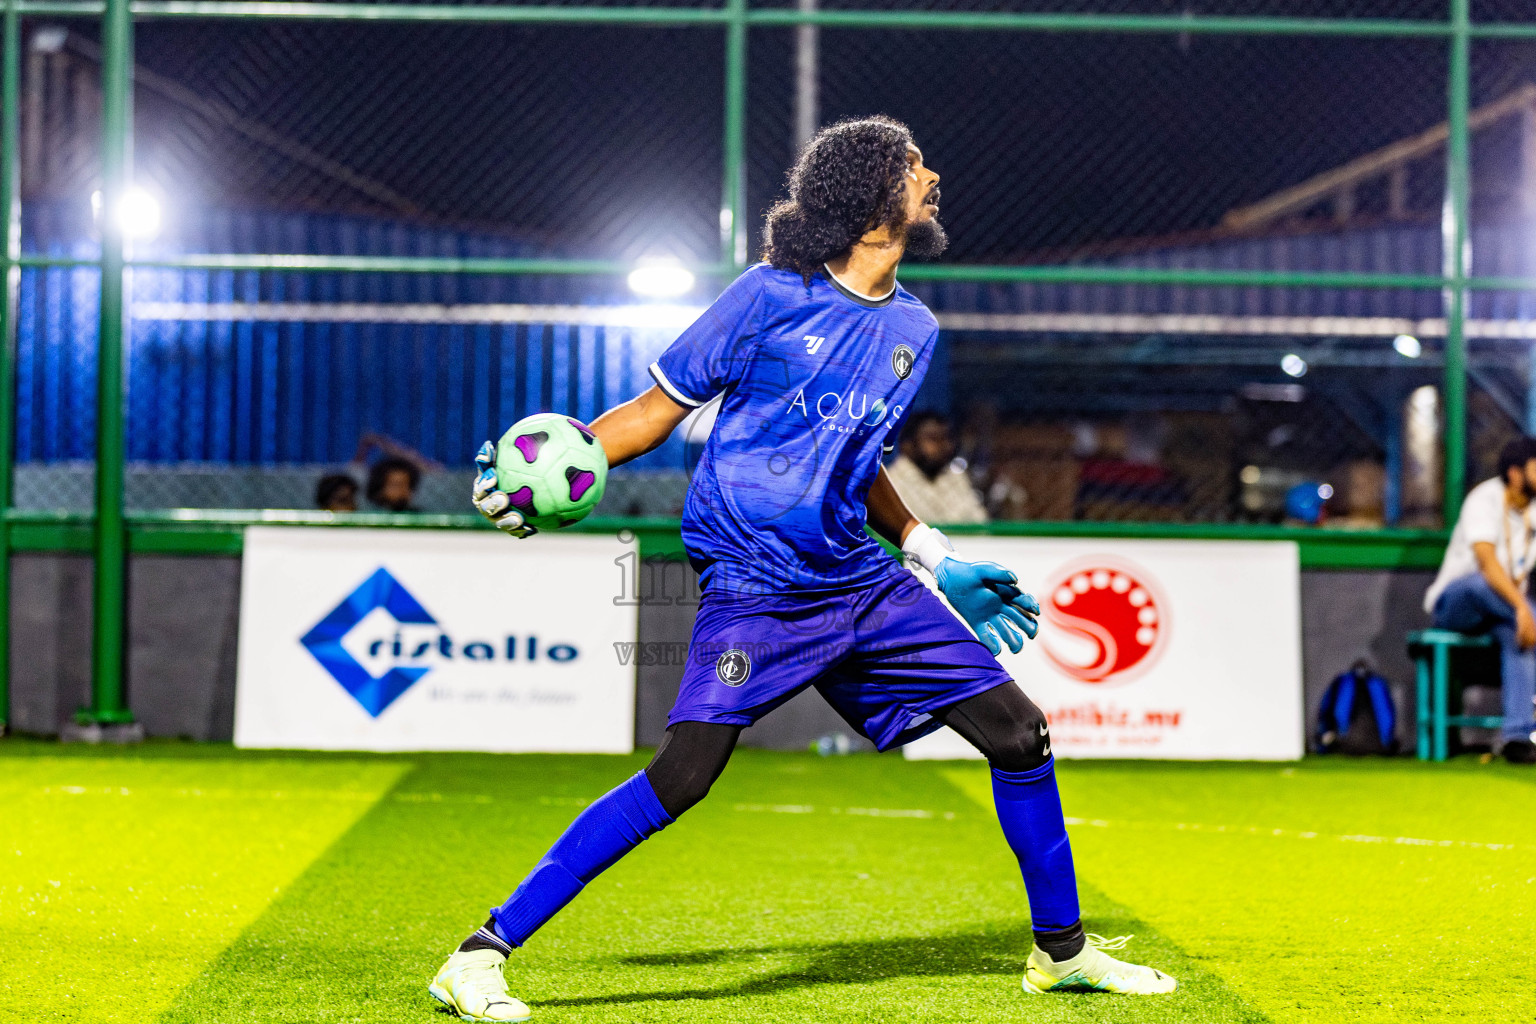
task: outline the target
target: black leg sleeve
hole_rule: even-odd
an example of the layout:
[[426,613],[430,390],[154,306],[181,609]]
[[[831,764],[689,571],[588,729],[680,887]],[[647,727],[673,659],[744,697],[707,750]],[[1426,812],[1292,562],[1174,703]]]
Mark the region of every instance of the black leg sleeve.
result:
[[1030,771],[1044,764],[1050,755],[1049,735],[1044,714],[1014,683],[1005,683],[937,713],[935,717],[954,730],[979,750],[995,768],[1008,772]]
[[740,726],[711,723],[680,722],[670,728],[645,772],[658,799],[667,813],[674,820],[704,797],[726,766],[741,730]]

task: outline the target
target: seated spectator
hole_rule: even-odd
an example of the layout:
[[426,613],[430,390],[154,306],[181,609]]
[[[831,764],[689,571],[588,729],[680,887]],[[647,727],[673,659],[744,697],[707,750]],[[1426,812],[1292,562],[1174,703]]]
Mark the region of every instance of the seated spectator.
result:
[[1536,440],[1522,437],[1505,445],[1498,458],[1499,477],[1479,483],[1466,497],[1438,575],[1426,595],[1424,607],[1433,614],[1435,626],[1473,634],[1492,634],[1501,648],[1503,721],[1502,752],[1511,763],[1536,764],[1536,723],[1533,719],[1533,697],[1536,691],[1536,611],[1526,589],[1536,555],[1536,527],[1532,520],[1532,498],[1536,493]]
[[900,443],[900,455],[888,468],[889,477],[909,509],[921,521],[934,524],[985,523],[989,519],[969,479],[964,463],[955,458],[956,448],[949,421],[936,412],[920,412],[913,415],[903,430]]
[[324,475],[319,482],[316,493],[316,504],[319,509],[331,512],[357,512],[357,483],[350,475],[337,473]]
[[374,464],[369,471],[366,494],[371,503],[388,512],[411,512],[416,510],[411,505],[420,480],[421,470],[412,462],[402,458],[391,457]]

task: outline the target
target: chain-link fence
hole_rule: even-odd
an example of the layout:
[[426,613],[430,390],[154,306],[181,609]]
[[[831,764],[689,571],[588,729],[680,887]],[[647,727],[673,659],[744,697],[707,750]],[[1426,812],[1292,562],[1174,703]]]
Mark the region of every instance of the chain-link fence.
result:
[[[932,166],[943,175],[945,221],[953,242],[948,257],[961,262],[1065,262],[1143,249],[1161,239],[1184,234],[1194,245],[1240,219],[1243,233],[1258,233],[1252,204],[1444,120],[1446,67],[1437,44],[1426,41],[1113,34],[990,34],[825,30],[820,33],[819,121],[887,109],[911,124]],[[760,207],[779,188],[794,145],[794,34],[786,31],[753,38],[755,126],[752,199]],[[1432,172],[1416,176],[1399,219],[1437,217],[1444,190]],[[1379,188],[1365,188],[1350,216],[1362,222],[1387,212]],[[1272,231],[1285,220],[1274,215],[1262,224]]]
[[[883,111],[908,121],[942,183],[950,250],[939,265],[908,267],[903,281],[939,315],[943,343],[921,403],[946,415],[977,492],[996,518],[1141,522],[1440,525],[1444,483],[1480,479],[1499,441],[1531,424],[1536,290],[1477,288],[1460,322],[1442,294],[1447,229],[1469,237],[1473,275],[1527,279],[1536,229],[1536,40],[1516,37],[1530,5],[1476,0],[1464,104],[1446,0],[1244,0],[1207,9],[1157,0],[981,3],[701,5],[670,0],[632,23],[604,23],[608,4],[566,19],[460,21],[380,11],[381,19],[161,18],[143,9],[129,51],[115,55],[96,19],[29,16],[21,20],[18,154],[24,269],[16,320],[16,504],[79,509],[94,472],[99,271],[66,264],[98,258],[104,75],[131,78],[134,225],[125,340],[126,505],[134,509],[312,507],[322,475],[365,476],[380,458],[402,456],[425,471],[417,507],[457,512],[475,445],[523,414],[551,407],[587,418],[649,386],[644,367],[761,244],[760,224],[806,134],[840,117]],[[690,441],[680,438],[615,480],[604,512],[673,514],[686,485]],[[696,267],[692,291],[659,306],[629,293],[622,270],[660,256]],[[1470,188],[1459,195],[1455,173],[1464,129]],[[1497,39],[1482,22],[1516,23]]]

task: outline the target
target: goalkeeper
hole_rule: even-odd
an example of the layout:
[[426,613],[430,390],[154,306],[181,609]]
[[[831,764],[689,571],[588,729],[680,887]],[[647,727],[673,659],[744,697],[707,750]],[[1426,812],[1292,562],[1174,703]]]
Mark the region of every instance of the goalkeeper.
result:
[[[901,123],[880,117],[834,124],[811,139],[790,175],[789,198],[768,214],[765,262],[746,271],[649,369],[656,385],[592,423],[613,466],[657,448],[690,411],[719,395],[723,402],[687,495],[681,534],[703,590],[687,663],[665,737],[649,766],[583,810],[507,900],[450,956],[430,986],[433,995],[467,1021],[527,1020],[530,1010],[507,993],[503,962],[598,875],[703,798],[728,761],[740,731],[811,685],[856,729],[885,751],[947,724],[981,751],[990,763],[998,818],[1024,875],[1034,936],[1022,985],[1028,993],[1082,989],[1141,994],[1170,992],[1176,982],[1157,970],[1118,961],[1084,934],[1045,718],[994,658],[1004,642],[1016,653],[1036,633],[1039,607],[1002,565],[962,559],[939,532],[913,518],[880,465],[917,393],[937,341],[938,323],[926,307],[895,282],[902,255],[935,256],[948,242],[938,219],[939,181]],[[493,444],[481,452],[475,505],[505,530],[521,537],[532,532],[495,482]],[[865,532],[866,523],[929,571],[966,626]]]

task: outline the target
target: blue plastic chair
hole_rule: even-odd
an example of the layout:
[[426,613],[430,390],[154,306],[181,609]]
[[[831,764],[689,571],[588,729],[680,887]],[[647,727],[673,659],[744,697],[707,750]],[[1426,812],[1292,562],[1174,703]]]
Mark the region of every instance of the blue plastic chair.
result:
[[1494,639],[1487,635],[1469,635],[1446,629],[1431,628],[1410,633],[1407,639],[1409,653],[1416,665],[1417,699],[1417,759],[1443,761],[1448,757],[1448,728],[1455,727],[1500,728],[1503,721],[1501,716],[1448,715],[1448,692],[1450,684],[1450,653],[1453,648],[1486,648],[1494,646]]

